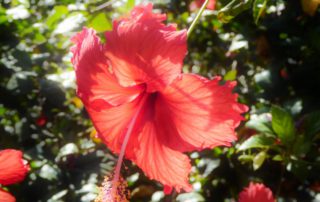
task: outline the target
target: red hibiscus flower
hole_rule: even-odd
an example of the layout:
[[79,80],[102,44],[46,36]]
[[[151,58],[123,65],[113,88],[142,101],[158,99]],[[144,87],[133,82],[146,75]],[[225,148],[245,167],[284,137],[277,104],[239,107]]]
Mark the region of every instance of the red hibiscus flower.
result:
[[[201,8],[201,7],[205,1],[206,0],[196,0],[192,1],[189,7],[190,10],[193,11],[197,9]],[[206,8],[210,10],[214,10],[215,9],[216,1],[217,0],[209,0],[208,4],[207,4]]]
[[[8,149],[0,151],[0,184],[5,186],[8,185],[20,182],[24,179],[29,169],[28,165],[27,165],[23,162],[22,155],[23,155],[21,151],[11,149]],[[0,201],[11,202],[15,202],[15,199],[11,194],[0,188]]]
[[263,184],[255,183],[253,183],[251,182],[248,187],[245,188],[239,195],[239,202],[275,202],[275,200],[273,197],[272,191]]
[[0,201],[3,202],[16,202],[15,197],[14,197],[8,192],[0,188]]
[[[169,193],[172,189],[190,191],[191,187],[188,181],[188,177],[191,167],[189,158],[182,152],[187,152],[220,146],[230,146],[232,141],[237,140],[235,129],[243,118],[240,114],[247,111],[247,106],[237,103],[237,95],[232,93],[235,83],[230,81],[220,86],[220,76],[211,80],[192,74],[182,74],[183,60],[187,51],[186,30],[176,31],[176,25],[166,25],[162,23],[166,19],[166,15],[152,13],[152,4],[136,6],[129,17],[114,22],[112,31],[105,33],[106,44],[101,44],[99,39],[93,30],[84,28],[82,32],[76,35],[72,40],[76,45],[72,49],[73,55],[72,62],[75,67],[77,83],[77,94],[82,100],[100,137],[113,152],[122,154],[137,164],[150,178],[158,181],[165,185],[165,192]],[[126,145],[125,151],[122,146]]]

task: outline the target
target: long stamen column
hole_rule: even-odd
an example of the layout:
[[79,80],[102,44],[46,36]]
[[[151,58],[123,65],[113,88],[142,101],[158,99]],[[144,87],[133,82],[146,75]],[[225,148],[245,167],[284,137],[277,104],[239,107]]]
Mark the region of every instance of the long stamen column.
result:
[[121,168],[125,153],[127,145],[135,125],[138,117],[141,112],[144,105],[148,96],[144,95],[143,96],[140,101],[137,110],[130,121],[127,129],[125,133],[124,139],[122,144],[120,152],[116,166],[113,176],[106,177],[102,185],[99,195],[95,201],[96,202],[123,202],[127,201],[127,198],[128,192],[126,189],[127,186],[125,181],[120,175]]

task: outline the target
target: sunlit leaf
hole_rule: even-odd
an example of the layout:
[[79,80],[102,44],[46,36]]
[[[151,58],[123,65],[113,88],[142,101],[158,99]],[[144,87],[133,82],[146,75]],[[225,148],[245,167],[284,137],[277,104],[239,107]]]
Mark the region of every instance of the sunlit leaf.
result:
[[94,16],[89,20],[89,24],[88,26],[92,28],[98,32],[103,32],[109,30],[111,30],[112,26],[111,20],[109,19],[108,18],[105,13],[100,13]]
[[151,202],[160,202],[164,197],[165,196],[163,191],[155,191],[157,192],[153,193],[151,200]]
[[278,154],[279,155],[275,155],[272,159],[274,161],[283,161],[283,160],[282,156]]
[[239,161],[244,162],[249,162],[253,161],[254,156],[253,155],[249,155],[243,154],[239,156],[238,159]]
[[87,18],[83,14],[79,12],[75,12],[68,15],[69,16],[62,21],[60,22],[59,23],[53,32],[53,34],[62,34],[67,33],[74,30],[78,28],[80,28],[80,26],[86,19]]
[[189,192],[191,193],[187,193],[179,194],[176,199],[177,202],[186,202],[186,201],[190,202],[194,202],[205,201],[204,197],[198,193],[194,192]]
[[231,2],[221,9],[219,10],[218,15],[218,19],[224,23],[228,23],[229,22],[235,17],[244,11],[250,8],[253,0],[243,0],[245,1],[239,0],[232,0]]
[[266,152],[264,151],[262,151],[256,155],[253,159],[253,169],[256,170],[260,168],[263,164],[267,156]]
[[3,105],[0,104],[0,116],[3,116],[5,114],[6,110],[5,106],[4,108]]
[[127,0],[127,4],[126,5],[127,9],[132,9],[135,5],[135,0]]
[[42,44],[46,42],[47,40],[47,38],[43,35],[40,33],[36,33],[34,36],[34,40],[33,41],[34,43],[40,45],[38,44]]
[[48,164],[45,164],[40,170],[39,176],[50,181],[55,180],[58,178],[58,171],[56,167],[55,169],[55,167]]
[[52,14],[47,18],[46,23],[49,28],[53,28],[53,25],[61,19],[68,13],[68,9],[67,7],[63,5],[58,5],[60,6],[55,6],[53,9]]
[[250,120],[246,123],[246,127],[250,128],[262,133],[273,135],[272,127],[271,122],[271,114],[267,113],[262,113],[264,114],[255,115],[251,115]]
[[79,150],[76,144],[72,143],[69,143],[61,147],[56,158],[56,161],[59,161],[62,157],[70,155],[79,153]]
[[230,80],[231,81],[236,79],[237,71],[238,70],[231,70],[227,72],[224,76],[224,80]]
[[256,135],[252,136],[248,139],[242,143],[238,149],[238,151],[241,151],[253,148],[266,148],[270,146],[274,143],[274,138],[273,138],[260,134],[261,135]]
[[65,189],[61,191],[58,191],[60,192],[54,194],[49,200],[48,198],[48,202],[60,202],[65,201],[61,199],[69,192],[67,191],[69,190]]
[[6,14],[10,17],[15,20],[19,20],[28,18],[30,17],[30,13],[28,9],[23,5],[19,5],[13,8],[8,9],[6,12]]
[[292,117],[288,112],[281,108],[276,106],[273,106],[271,110],[272,116],[272,127],[275,132],[283,143],[288,145],[291,144],[295,137],[295,127],[294,122]]

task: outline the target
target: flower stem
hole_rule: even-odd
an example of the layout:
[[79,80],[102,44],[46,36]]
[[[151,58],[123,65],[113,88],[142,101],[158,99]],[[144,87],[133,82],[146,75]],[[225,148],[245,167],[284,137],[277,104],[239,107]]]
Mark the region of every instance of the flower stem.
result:
[[201,7],[192,23],[189,28],[187,32],[187,37],[189,37],[189,36],[193,30],[196,24],[199,20],[208,3],[209,1],[210,0],[205,0],[205,1]]
[[112,184],[116,186],[116,187],[113,187],[112,192],[113,193],[112,195],[114,196],[116,189],[117,191],[117,184],[119,180],[120,176],[120,172],[122,163],[124,158],[126,148],[130,137],[136,122],[139,115],[144,105],[147,98],[146,94],[145,96],[144,94],[140,101],[139,105],[136,112],[135,113],[129,123],[128,128],[125,134],[124,140],[122,144],[120,152],[116,166],[114,174],[113,182]]

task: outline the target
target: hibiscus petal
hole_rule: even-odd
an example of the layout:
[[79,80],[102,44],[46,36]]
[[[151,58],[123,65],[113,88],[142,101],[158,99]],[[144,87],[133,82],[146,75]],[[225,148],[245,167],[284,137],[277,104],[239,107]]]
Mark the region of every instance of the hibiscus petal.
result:
[[20,182],[24,179],[29,169],[29,167],[23,162],[22,155],[23,155],[21,151],[11,149],[8,149],[0,151],[0,184],[4,185],[8,185]]
[[135,86],[127,88],[120,86],[113,75],[110,71],[107,59],[104,55],[103,50],[103,46],[101,43],[94,30],[85,28],[83,30],[71,39],[76,44],[71,50],[73,54],[72,62],[75,68],[78,88],[77,92],[79,97],[82,99],[85,104],[89,104],[98,108],[105,102],[114,106],[121,105],[122,103],[129,102],[135,99],[143,89],[143,86]]
[[167,129],[168,136],[171,147],[183,151],[201,150],[205,148],[212,148],[221,145],[230,146],[230,142],[237,140],[235,129],[243,118],[240,114],[247,111],[247,106],[237,103],[237,95],[232,93],[235,83],[229,82],[223,85],[219,85],[220,78],[216,78],[211,80],[198,76],[190,74],[184,74],[181,78],[174,81],[170,86],[160,93],[158,98],[160,108],[158,111],[160,117],[165,117],[165,120],[160,120]]
[[190,172],[191,168],[190,161],[188,157],[184,154],[178,151],[173,150],[167,146],[167,134],[162,130],[163,126],[159,125],[154,121],[149,121],[144,124],[144,126],[142,130],[138,137],[137,146],[134,151],[135,157],[133,160],[144,172],[149,178],[154,179],[162,183],[165,187],[165,192],[167,193],[171,192],[171,188],[175,188],[178,193],[182,190],[191,191],[192,187],[188,182],[188,176]]
[[244,189],[239,195],[239,202],[257,202],[255,201],[264,202],[275,202],[275,200],[273,197],[272,191],[267,187],[264,184],[254,183],[251,182],[249,186]]
[[[188,182],[188,177],[191,166],[188,157],[180,152],[168,147],[169,143],[167,142],[168,138],[166,132],[166,128],[159,124],[155,112],[158,107],[156,94],[144,94],[143,96],[147,96],[146,100],[137,119],[126,149],[125,157],[136,163],[149,177],[158,181],[165,185],[167,193],[174,187],[178,192],[182,189],[186,191],[190,191],[191,187]],[[115,107],[111,107],[107,109],[101,110],[88,109],[88,111],[98,132],[107,145],[113,152],[118,153],[120,151],[127,128],[135,113],[136,113],[143,98],[141,96],[132,102]]]
[[0,188],[0,201],[3,202],[16,202],[16,200],[14,196],[13,196],[8,192]]
[[[97,131],[100,138],[105,142],[109,149],[116,153],[119,153],[121,148],[125,133],[128,126],[133,116],[136,112],[139,104],[141,100],[140,97],[135,100],[131,102],[118,106],[114,107],[105,108],[102,110],[96,110],[92,108],[87,108],[93,123]],[[134,130],[135,132],[141,125],[141,120],[140,115],[137,119]],[[127,150],[131,151],[131,143],[128,143]],[[135,140],[135,137],[130,139],[131,142]],[[126,156],[129,158],[128,153]]]
[[106,55],[109,59],[115,74],[122,86],[130,86],[142,83],[147,83],[147,92],[152,92],[158,89],[162,89],[166,85],[172,82],[177,76],[181,74],[183,59],[186,53],[186,31],[176,31],[176,27],[172,25],[165,26],[162,22],[167,18],[164,14],[156,14],[152,13],[152,4],[148,4],[144,6],[138,6],[134,8],[129,18],[125,18],[114,22],[113,30],[106,33]]

